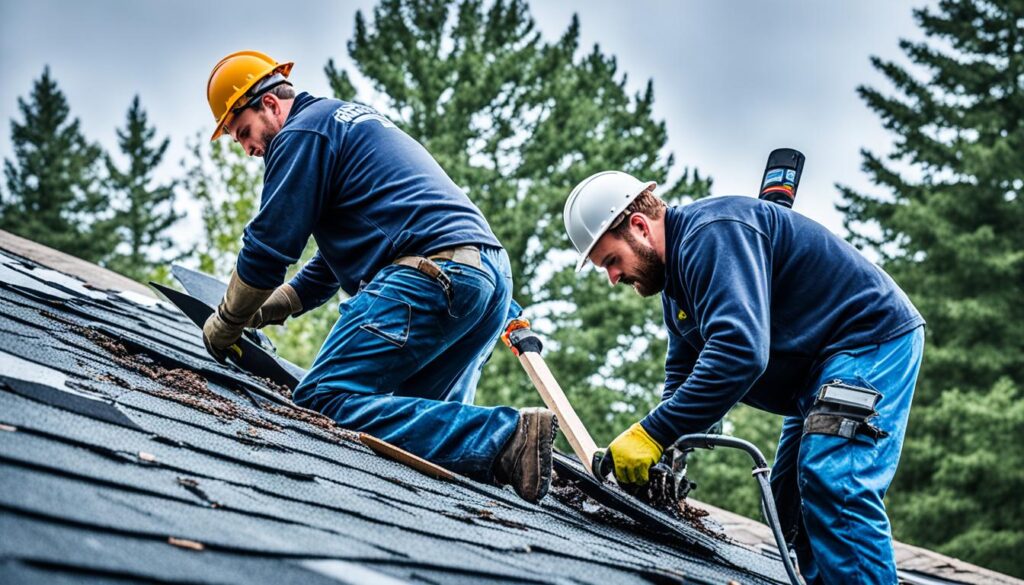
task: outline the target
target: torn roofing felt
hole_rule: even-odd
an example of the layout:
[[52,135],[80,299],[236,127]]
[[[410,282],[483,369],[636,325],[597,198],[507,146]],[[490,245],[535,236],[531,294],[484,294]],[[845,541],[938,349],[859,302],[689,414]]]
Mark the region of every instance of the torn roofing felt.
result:
[[147,303],[85,287],[81,282],[8,253],[0,253],[0,535],[0,582],[116,581],[121,579],[200,583],[728,583],[783,583],[786,578],[778,559],[681,521],[675,534],[658,534],[590,500],[564,478],[539,506],[523,502],[510,491],[466,480],[440,481],[374,454],[327,418],[269,401],[260,394],[289,392],[208,359],[198,329],[168,305]]

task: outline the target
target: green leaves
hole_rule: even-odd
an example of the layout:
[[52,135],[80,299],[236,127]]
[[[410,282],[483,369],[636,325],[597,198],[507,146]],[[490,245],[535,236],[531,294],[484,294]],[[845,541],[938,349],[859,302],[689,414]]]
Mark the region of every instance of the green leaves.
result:
[[70,108],[47,67],[34,85],[29,100],[18,99],[23,122],[11,121],[15,160],[4,160],[7,194],[0,198],[0,228],[107,267],[141,281],[166,278],[159,273],[168,259],[158,257],[173,247],[167,230],[184,215],[173,210],[176,181],[154,186],[154,172],[161,162],[169,144],[168,138],[156,142],[156,130],[150,124],[137,95],[128,110],[124,128],[116,130],[120,149],[127,162],[123,170],[97,145],[87,140],[81,132],[78,120],[70,118]]
[[[185,186],[202,204],[203,240],[192,257],[203,271],[226,279],[233,269],[242,244],[241,237],[245,226],[255,215],[259,205],[263,182],[263,169],[260,161],[247,156],[240,146],[227,140],[210,142],[200,133],[190,145],[191,160],[186,163]],[[282,326],[270,326],[263,329],[275,344],[280,355],[302,367],[308,368],[338,316],[336,303],[328,302],[320,307],[304,314],[299,319],[290,319]],[[289,270],[286,280],[290,279],[316,251],[315,242],[311,239],[298,263]]]
[[945,391],[934,406],[913,414],[912,423],[920,428],[920,438],[912,443],[908,440],[905,456],[908,475],[920,481],[916,490],[892,493],[892,505],[901,511],[901,522],[893,526],[898,538],[911,536],[916,543],[1010,574],[1019,573],[1019,560],[1014,552],[1024,543],[1024,504],[1018,496],[1020,487],[1020,471],[1024,458],[1019,446],[1024,437],[1024,406],[1019,387],[1004,377],[985,391]]
[[[1024,286],[1024,210],[1021,200],[1024,178],[1024,32],[1020,27],[1024,6],[1008,0],[974,0],[965,2],[946,1],[914,13],[929,41],[900,43],[915,69],[873,59],[874,65],[895,85],[896,96],[862,86],[860,94],[895,135],[895,151],[885,158],[864,152],[863,169],[888,195],[865,194],[840,186],[851,241],[878,254],[882,265],[907,292],[928,321],[928,341],[901,467],[890,493],[890,515],[898,537],[1014,574],[1024,576],[1024,564],[1007,547],[1021,542],[1021,531],[1008,529],[1007,519],[1021,525],[1021,508],[1008,503],[1007,494],[1024,490],[1024,480],[1004,453],[1022,438],[1019,415],[1005,397],[1024,380]],[[996,423],[1002,415],[1014,416],[1015,429]]]
[[232,270],[242,243],[241,237],[245,225],[256,214],[262,189],[262,166],[260,162],[247,156],[237,144],[226,140],[210,142],[200,133],[189,145],[191,160],[183,163],[185,170],[184,188],[201,203],[204,242],[198,251],[199,269],[208,273],[226,277]]
[[[654,84],[648,82],[641,94],[631,95],[614,59],[595,46],[585,53],[579,50],[579,22],[574,17],[561,37],[552,43],[542,39],[524,2],[504,0],[486,4],[475,0],[422,2],[383,0],[368,19],[358,14],[349,52],[358,69],[383,96],[386,110],[401,127],[425,146],[482,211],[512,259],[515,296],[547,343],[546,360],[598,443],[605,443],[645,414],[660,398],[665,350],[658,299],[640,299],[629,288],[609,289],[603,276],[590,272],[579,278],[568,265],[575,254],[563,232],[562,210],[566,196],[577,182],[599,170],[620,169],[664,183],[674,160],[663,152],[668,138],[663,121],[653,119]],[[540,404],[539,398],[516,361],[500,345],[482,377],[477,400],[491,404]],[[662,193],[705,195],[711,182],[687,171],[674,189],[662,189]],[[348,76],[328,64],[331,87],[348,88]]]

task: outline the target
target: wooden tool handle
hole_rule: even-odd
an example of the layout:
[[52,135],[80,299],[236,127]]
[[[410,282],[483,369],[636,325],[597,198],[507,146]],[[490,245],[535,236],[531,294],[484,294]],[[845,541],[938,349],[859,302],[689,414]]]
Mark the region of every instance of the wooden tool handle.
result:
[[524,352],[518,356],[520,361],[548,408],[556,413],[559,421],[559,427],[564,433],[578,458],[588,471],[590,471],[594,454],[598,449],[582,422],[576,414],[570,403],[541,356],[537,353],[531,352]]

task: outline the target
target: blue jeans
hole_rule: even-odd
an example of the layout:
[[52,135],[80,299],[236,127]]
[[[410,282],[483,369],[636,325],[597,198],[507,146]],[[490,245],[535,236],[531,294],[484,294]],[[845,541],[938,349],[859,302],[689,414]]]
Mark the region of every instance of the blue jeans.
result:
[[[883,498],[897,468],[924,346],[924,328],[920,328],[881,344],[840,352],[824,362],[811,388],[805,390],[799,408],[802,415],[785,418],[771,479],[772,488],[787,537],[794,536],[800,570],[807,584],[830,583],[897,583],[890,525],[884,507]],[[874,389],[882,393],[876,409],[879,414],[869,422],[890,434],[876,440],[860,433],[851,439],[825,434],[802,434],[804,418],[810,409],[820,386],[837,379],[851,385]]]
[[481,407],[472,405],[480,373],[511,313],[519,310],[511,300],[512,277],[508,257],[503,249],[483,247],[481,253],[482,269],[450,261],[437,262],[453,283],[449,299],[438,281],[413,268],[393,264],[381,270],[359,293],[339,305],[340,316],[310,369],[293,394],[294,403],[324,413],[345,428],[365,432],[447,468],[480,481],[492,481],[492,465],[518,424],[519,412],[511,407]]

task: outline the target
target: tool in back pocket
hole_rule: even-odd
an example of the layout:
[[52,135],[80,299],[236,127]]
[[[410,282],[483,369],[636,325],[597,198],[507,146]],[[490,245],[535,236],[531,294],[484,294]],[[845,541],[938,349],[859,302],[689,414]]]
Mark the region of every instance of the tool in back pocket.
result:
[[876,440],[888,436],[887,432],[873,425],[868,421],[878,415],[875,406],[881,397],[880,393],[872,389],[849,385],[837,379],[822,386],[812,407],[804,422],[803,434],[825,434],[851,438],[858,434],[863,434]]

